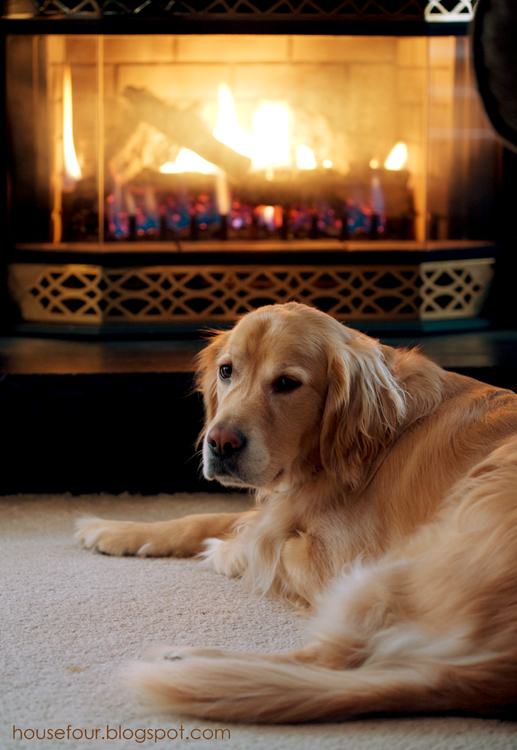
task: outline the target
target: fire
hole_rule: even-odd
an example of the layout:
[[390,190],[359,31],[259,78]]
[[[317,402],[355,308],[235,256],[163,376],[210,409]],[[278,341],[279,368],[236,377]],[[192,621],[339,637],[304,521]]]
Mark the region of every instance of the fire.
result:
[[195,172],[203,174],[217,174],[217,167],[204,159],[194,152],[183,147],[179,152],[174,162],[166,162],[160,167],[159,172],[166,174],[173,174],[189,172]]
[[252,137],[253,149],[251,155],[253,162],[252,168],[256,170],[282,168],[292,168],[289,133],[290,125],[289,111],[286,105],[272,102],[263,102],[253,116],[253,128]]
[[290,115],[289,108],[284,104],[273,102],[263,102],[254,114],[252,133],[247,133],[241,126],[238,119],[233,98],[229,89],[222,84],[219,88],[218,102],[219,106],[217,122],[213,132],[213,136],[239,153],[252,158],[252,170],[272,170],[280,168],[291,168],[293,164],[290,140]]
[[385,161],[384,166],[387,170],[396,171],[403,169],[407,162],[408,158],[408,150],[406,144],[403,142],[398,142],[393,148]]
[[258,206],[256,210],[256,214],[269,229],[272,230],[277,229],[282,226],[283,219],[281,207],[268,205],[269,206]]
[[[313,152],[307,145],[297,145],[294,154],[290,136],[291,126],[291,114],[288,105],[276,102],[262,102],[253,116],[252,132],[248,133],[239,123],[232,94],[226,86],[220,85],[218,96],[218,116],[213,132],[215,138],[238,152],[252,159],[252,171],[266,171],[266,178],[273,178],[275,169],[291,169],[295,166],[301,170],[317,169],[317,163]],[[169,174],[185,172],[194,172],[217,175],[220,170],[191,151],[182,148],[174,162],[167,162],[160,167],[160,172]],[[327,168],[333,164],[327,160],[323,165]]]
[[213,131],[214,137],[224,144],[229,146],[239,153],[246,156],[252,157],[252,141],[251,137],[239,124],[232,95],[226,86],[222,85],[219,87],[218,106],[218,115],[216,125]]
[[296,153],[296,164],[298,169],[303,170],[312,170],[317,168],[317,164],[316,159],[313,152],[310,148],[305,145],[298,145]]
[[[213,133],[214,137],[243,155],[251,156],[251,137],[239,125],[232,96],[228,88],[222,85],[219,88],[217,121]],[[167,174],[193,172],[218,175],[220,171],[217,167],[188,149],[182,148],[179,152],[174,162],[167,162],[161,166],[159,172]]]
[[69,65],[65,65],[63,76],[63,140],[64,162],[64,178],[65,184],[70,187],[74,185],[76,181],[82,178],[82,172],[76,154],[73,137],[72,87],[71,76],[71,70]]

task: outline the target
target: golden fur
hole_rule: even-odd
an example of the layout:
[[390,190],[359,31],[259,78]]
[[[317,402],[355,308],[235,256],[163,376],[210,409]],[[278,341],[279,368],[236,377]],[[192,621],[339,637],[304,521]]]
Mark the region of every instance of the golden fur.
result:
[[195,515],[165,523],[144,524],[86,519],[80,522],[78,537],[85,545],[111,554],[200,555],[220,573],[244,577],[257,592],[277,595],[313,610],[312,636],[306,648],[278,655],[237,654],[210,649],[163,650],[132,667],[131,679],[169,709],[213,719],[260,722],[291,722],[383,712],[468,711],[485,716],[517,707],[517,395],[443,370],[416,351],[395,350],[347,328],[315,309],[293,303],[263,308],[244,317],[233,330],[216,335],[200,356],[199,386],[204,395],[207,419],[202,436],[205,476],[231,486],[247,486],[256,489],[257,508],[242,514]]

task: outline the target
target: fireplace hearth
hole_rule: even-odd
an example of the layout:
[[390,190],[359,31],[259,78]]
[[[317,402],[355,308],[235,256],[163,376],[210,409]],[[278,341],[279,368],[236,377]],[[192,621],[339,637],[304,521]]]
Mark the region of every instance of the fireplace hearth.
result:
[[238,315],[266,304],[296,300],[313,305],[348,323],[368,328],[422,330],[487,325],[483,310],[492,281],[499,235],[502,150],[483,113],[471,71],[467,26],[473,9],[470,2],[332,3],[298,2],[123,2],[89,0],[76,5],[47,0],[42,5],[8,3],[2,23],[6,62],[5,104],[9,135],[5,146],[9,240],[6,268],[12,331],[98,335],[128,331],[183,333],[232,322]]

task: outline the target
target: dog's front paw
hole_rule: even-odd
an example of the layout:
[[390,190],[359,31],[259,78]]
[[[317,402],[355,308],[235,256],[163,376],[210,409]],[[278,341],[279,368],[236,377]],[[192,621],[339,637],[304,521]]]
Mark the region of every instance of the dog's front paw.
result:
[[213,538],[209,538],[204,541],[204,550],[198,556],[207,565],[211,566],[219,573],[231,577],[237,577],[241,576],[247,567],[247,559],[244,548],[235,539],[229,540],[224,540]]
[[152,543],[146,542],[144,533],[142,529],[143,524],[125,521],[109,521],[93,517],[88,517],[77,520],[75,538],[85,546],[106,554],[117,556],[129,555],[146,556],[153,554]]

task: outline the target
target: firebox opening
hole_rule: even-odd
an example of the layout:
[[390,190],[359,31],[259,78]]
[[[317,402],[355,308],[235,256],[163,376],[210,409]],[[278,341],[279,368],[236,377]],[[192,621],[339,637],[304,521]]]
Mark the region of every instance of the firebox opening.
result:
[[340,243],[345,241],[390,242],[485,241],[493,240],[498,146],[482,112],[470,73],[467,39],[460,37],[412,37],[208,35],[154,36],[23,35],[7,37],[7,113],[10,125],[12,198],[11,229],[15,249],[37,249],[122,244],[207,242],[218,248],[236,240],[242,249],[255,241]]

